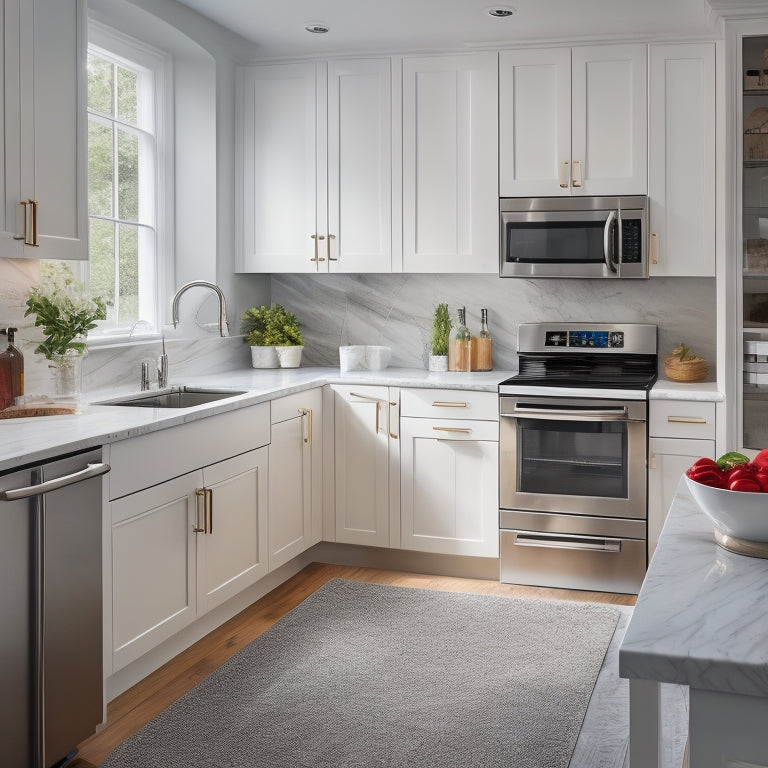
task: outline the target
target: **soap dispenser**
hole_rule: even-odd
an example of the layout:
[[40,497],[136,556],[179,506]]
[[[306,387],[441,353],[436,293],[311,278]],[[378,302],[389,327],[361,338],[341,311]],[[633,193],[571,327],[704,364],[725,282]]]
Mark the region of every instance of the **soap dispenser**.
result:
[[24,393],[24,362],[23,355],[14,344],[16,327],[0,328],[0,333],[8,336],[8,345],[6,350],[0,354],[0,407],[5,408],[14,404],[15,399]]

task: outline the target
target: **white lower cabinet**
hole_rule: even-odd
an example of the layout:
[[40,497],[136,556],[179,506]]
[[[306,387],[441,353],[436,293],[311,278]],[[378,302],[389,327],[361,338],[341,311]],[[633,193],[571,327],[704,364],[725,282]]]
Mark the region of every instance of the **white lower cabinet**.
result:
[[454,390],[403,389],[401,395],[401,540],[402,549],[457,555],[498,557],[499,526],[498,517],[498,400],[497,394]]
[[276,399],[271,404],[271,442],[270,446],[268,535],[269,545],[268,563],[270,572],[288,561],[322,539],[322,440],[323,430],[321,389],[316,389]]
[[397,501],[390,493],[390,481],[395,481],[399,473],[399,443],[396,432],[398,399],[397,390],[383,386],[351,386],[331,385],[334,396],[334,434],[335,456],[334,486],[335,496],[335,533],[337,542],[385,547],[397,546],[397,541],[391,541],[390,502],[394,508]]
[[462,555],[498,557],[498,424],[493,422],[435,420],[420,418],[402,418],[401,423],[401,540],[403,549]]
[[121,668],[263,576],[267,573],[266,523],[268,459],[267,448],[260,448],[111,502],[112,532],[112,630],[113,670]]
[[685,471],[701,456],[715,459],[715,402],[664,400],[651,400],[649,407],[649,436],[648,507],[648,559],[652,557],[678,485]]

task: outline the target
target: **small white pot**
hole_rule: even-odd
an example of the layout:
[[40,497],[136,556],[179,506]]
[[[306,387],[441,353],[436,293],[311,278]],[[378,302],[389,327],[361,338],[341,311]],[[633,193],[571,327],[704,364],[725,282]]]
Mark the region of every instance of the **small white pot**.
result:
[[272,346],[251,346],[252,367],[257,368],[278,368],[279,364],[276,347]]
[[275,348],[279,362],[280,368],[296,368],[300,366],[303,346],[276,346]]
[[445,355],[429,355],[429,372],[446,372],[448,369],[448,357]]

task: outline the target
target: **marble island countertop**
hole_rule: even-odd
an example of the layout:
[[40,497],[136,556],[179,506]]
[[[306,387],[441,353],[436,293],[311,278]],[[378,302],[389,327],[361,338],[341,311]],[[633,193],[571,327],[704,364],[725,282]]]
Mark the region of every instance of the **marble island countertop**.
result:
[[697,689],[754,696],[768,696],[768,613],[765,609],[765,597],[768,593],[768,560],[731,553],[716,545],[711,521],[700,509],[681,480],[620,650],[620,677],[684,684]]
[[496,392],[500,382],[512,375],[513,371],[495,371],[480,373],[431,373],[423,369],[389,368],[378,371],[353,371],[342,374],[338,368],[305,368],[293,369],[242,369],[185,377],[183,381],[170,377],[169,384],[243,391],[240,395],[211,403],[182,409],[165,409],[95,404],[102,401],[137,393],[136,385],[123,385],[84,393],[79,414],[0,420],[0,472],[26,464],[47,460],[55,456],[97,446],[267,401],[282,396],[330,383],[456,389]]

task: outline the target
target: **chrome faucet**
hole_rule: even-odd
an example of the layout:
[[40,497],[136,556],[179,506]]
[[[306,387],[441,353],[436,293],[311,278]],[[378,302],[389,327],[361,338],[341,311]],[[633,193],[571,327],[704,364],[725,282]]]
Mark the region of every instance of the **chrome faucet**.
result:
[[179,321],[179,300],[182,294],[188,289],[194,287],[204,287],[209,288],[217,294],[219,301],[219,329],[221,338],[230,336],[227,316],[226,301],[222,290],[215,284],[208,281],[200,280],[188,282],[177,290],[172,302],[172,322],[175,329]]

